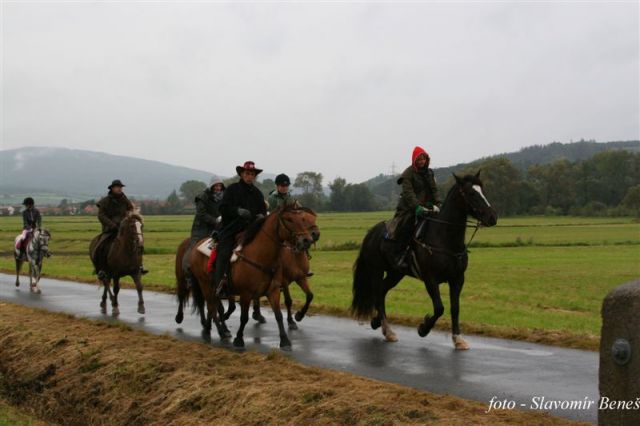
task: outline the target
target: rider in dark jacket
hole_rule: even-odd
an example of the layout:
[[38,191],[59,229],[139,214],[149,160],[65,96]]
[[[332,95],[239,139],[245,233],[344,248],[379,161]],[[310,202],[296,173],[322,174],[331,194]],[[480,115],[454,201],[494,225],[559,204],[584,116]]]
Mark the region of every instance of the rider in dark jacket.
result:
[[398,184],[402,185],[402,193],[396,209],[395,217],[398,222],[393,240],[395,241],[394,250],[398,259],[398,267],[404,269],[408,266],[405,259],[408,247],[413,234],[416,220],[429,215],[438,213],[441,205],[433,171],[429,168],[430,158],[426,151],[420,147],[415,147],[412,154],[412,165],[406,169],[398,180]]
[[228,267],[229,262],[234,247],[236,235],[247,228],[250,223],[267,215],[264,197],[261,191],[253,184],[257,175],[263,171],[255,167],[254,161],[246,161],[243,166],[236,166],[236,172],[241,177],[239,181],[229,186],[225,192],[219,209],[222,215],[222,228],[219,234],[213,281],[214,286],[218,291],[222,290],[221,281]]
[[[126,196],[123,191],[124,184],[120,180],[116,179],[108,187],[109,193],[97,203],[99,209],[98,214],[98,218],[102,226],[102,232],[94,253],[93,258],[96,259],[96,271],[100,279],[105,278],[105,273],[103,269],[106,264],[106,259],[110,242],[114,240],[117,235],[120,224],[127,214],[134,211],[134,206]],[[148,271],[141,266],[141,273],[145,275]]]
[[219,206],[222,200],[224,194],[225,186],[222,181],[216,181],[209,187],[195,197],[196,212],[191,229],[191,239],[196,241],[210,236],[220,222],[220,215]]

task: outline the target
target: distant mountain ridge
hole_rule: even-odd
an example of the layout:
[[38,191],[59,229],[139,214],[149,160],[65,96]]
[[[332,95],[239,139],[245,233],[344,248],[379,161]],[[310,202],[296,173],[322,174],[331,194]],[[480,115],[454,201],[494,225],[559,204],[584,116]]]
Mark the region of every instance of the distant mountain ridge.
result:
[[[15,204],[27,195],[36,196],[39,204],[56,204],[63,198],[81,201],[98,197],[106,193],[106,187],[114,177],[122,179],[127,186],[127,194],[138,199],[164,199],[184,182],[191,179],[206,182],[222,176],[200,170],[159,162],[92,151],[47,147],[28,147],[0,151],[0,204]],[[479,159],[472,162],[434,169],[438,181],[445,182],[453,172],[472,167],[487,159],[504,156],[523,171],[533,164],[546,164],[559,159],[566,159],[573,162],[588,159],[599,152],[611,150],[624,150],[640,152],[640,141],[621,141],[600,143],[593,141],[581,141],[567,144],[555,143],[526,147],[516,152],[495,155]],[[387,198],[397,196],[398,187],[395,176],[381,174],[364,182],[376,196]],[[274,177],[265,173],[263,179]]]
[[192,179],[208,182],[217,175],[203,171],[150,160],[115,155],[99,152],[62,148],[42,147],[28,147],[0,151],[0,204],[6,199],[27,194],[40,194],[40,200],[46,202],[50,195],[52,202],[64,196],[76,200],[84,200],[98,197],[106,192],[108,184],[114,179],[121,179],[127,186],[127,194],[139,198],[166,198],[172,190],[178,189],[183,182]]

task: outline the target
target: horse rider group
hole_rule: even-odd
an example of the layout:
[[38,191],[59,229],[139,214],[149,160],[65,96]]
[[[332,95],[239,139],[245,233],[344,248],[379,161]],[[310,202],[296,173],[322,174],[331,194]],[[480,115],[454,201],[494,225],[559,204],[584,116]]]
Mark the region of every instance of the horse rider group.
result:
[[[276,187],[269,195],[267,203],[262,193],[254,184],[257,177],[263,170],[256,167],[254,161],[248,161],[235,169],[240,179],[226,188],[222,181],[215,181],[195,198],[196,211],[191,230],[191,242],[183,261],[183,267],[189,276],[188,254],[198,240],[211,236],[217,229],[217,247],[212,285],[219,291],[224,291],[224,279],[235,244],[236,236],[254,222],[263,218],[270,212],[282,206],[300,205],[289,192],[290,180],[286,174],[279,174],[275,180]],[[412,154],[411,165],[405,169],[398,181],[402,190],[393,221],[394,225],[388,236],[399,269],[407,269],[406,258],[417,220],[438,213],[441,205],[428,153],[422,147],[415,147]],[[117,235],[121,221],[135,208],[123,192],[124,184],[119,180],[114,180],[108,187],[109,193],[97,203],[99,209],[98,218],[102,226],[99,242],[95,250],[96,272],[101,279],[105,278],[104,268],[109,246]],[[22,251],[32,230],[40,227],[42,219],[39,211],[35,209],[33,198],[24,199],[23,232],[16,240],[16,250]],[[149,272],[141,266],[141,274]]]

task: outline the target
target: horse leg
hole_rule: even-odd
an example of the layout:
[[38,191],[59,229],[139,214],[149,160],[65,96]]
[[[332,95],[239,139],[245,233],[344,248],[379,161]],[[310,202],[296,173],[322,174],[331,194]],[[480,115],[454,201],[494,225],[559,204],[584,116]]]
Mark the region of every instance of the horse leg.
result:
[[238,348],[244,348],[245,344],[244,345],[243,335],[244,329],[248,321],[249,317],[249,310],[252,299],[250,295],[243,293],[240,298],[241,312],[241,323],[237,333],[236,337],[233,342],[233,345]]
[[441,298],[438,283],[434,279],[429,277],[425,282],[425,286],[432,300],[434,312],[433,316],[425,315],[424,322],[419,325],[418,329],[418,333],[421,337],[425,337],[430,332],[437,320],[444,312],[444,307]]
[[108,289],[107,286],[108,284],[103,281],[103,293],[100,305],[100,309],[102,314],[106,314],[106,302]]
[[29,278],[30,292],[35,293],[35,286],[34,282],[35,266],[33,260],[29,259],[28,261],[29,267]]
[[459,317],[459,301],[464,282],[464,276],[463,278],[450,281],[450,297],[452,325],[452,339],[456,350],[467,350],[470,348],[467,342],[460,336]]
[[388,323],[386,315],[386,306],[385,302],[388,291],[395,287],[402,278],[403,274],[391,271],[393,272],[388,272],[383,281],[383,288],[379,303],[377,307],[379,316],[381,319],[382,332],[386,340],[390,342],[397,342],[398,340],[397,336]]
[[226,339],[232,337],[232,336],[225,322],[225,317],[224,306],[220,299],[216,298],[217,304],[217,309],[219,321],[219,327],[217,323],[219,331],[222,330],[221,338]]
[[278,288],[273,289],[268,296],[269,301],[278,325],[280,336],[280,348],[283,350],[291,350],[291,343],[288,337],[284,326],[283,317],[280,307],[280,289]]
[[266,323],[266,319],[261,313],[260,299],[261,298],[257,297],[253,300],[253,311],[252,318],[260,324],[262,324]]
[[19,279],[20,273],[22,266],[23,261],[17,258],[15,259],[16,271],[16,277],[15,286],[18,287],[19,287],[20,284]]
[[141,276],[139,273],[131,277],[135,280],[134,281],[136,289],[138,296],[138,307],[137,312],[140,314],[145,314],[145,308],[143,296],[143,286],[141,280]]
[[39,283],[41,276],[42,264],[42,260],[41,258],[39,262],[35,262],[34,271],[34,283],[35,293],[37,294],[41,294],[41,290],[39,284]]
[[112,315],[114,316],[118,316],[120,312],[119,311],[118,294],[120,289],[119,278],[114,278],[113,281],[113,297],[111,301],[112,307]]
[[285,305],[287,309],[287,321],[289,329],[294,330],[299,329],[292,315],[292,300],[289,289],[289,285],[285,285],[282,289],[283,289],[283,293],[285,301]]
[[234,296],[229,295],[228,300],[228,308],[226,313],[224,313],[223,320],[224,321],[228,320],[236,308],[236,305]]
[[305,298],[305,303],[301,309],[295,314],[295,320],[299,322],[303,319],[307,312],[314,297],[314,295],[310,289],[307,278],[305,277],[300,280],[296,281],[296,282],[305,294],[306,300]]

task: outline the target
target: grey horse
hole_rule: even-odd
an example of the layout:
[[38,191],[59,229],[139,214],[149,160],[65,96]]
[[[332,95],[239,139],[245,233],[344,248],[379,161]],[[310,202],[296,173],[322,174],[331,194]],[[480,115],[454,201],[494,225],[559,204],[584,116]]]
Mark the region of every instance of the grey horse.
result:
[[41,294],[39,283],[42,271],[42,266],[44,257],[50,257],[49,246],[51,235],[49,231],[45,229],[35,229],[23,255],[18,249],[15,253],[16,275],[16,287],[20,286],[19,278],[22,265],[26,260],[29,265],[29,269],[30,291],[34,293]]

